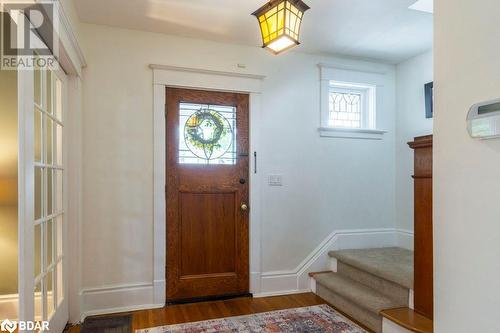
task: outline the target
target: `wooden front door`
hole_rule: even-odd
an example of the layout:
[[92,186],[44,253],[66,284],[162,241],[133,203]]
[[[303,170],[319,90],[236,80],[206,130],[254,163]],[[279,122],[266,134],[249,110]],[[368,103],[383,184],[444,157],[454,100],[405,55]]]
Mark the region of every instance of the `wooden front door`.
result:
[[249,293],[249,220],[248,216],[249,182],[249,123],[248,118],[249,96],[244,94],[170,88],[166,88],[166,129],[167,219],[167,258],[166,262],[167,302],[174,302],[222,296],[240,295]]

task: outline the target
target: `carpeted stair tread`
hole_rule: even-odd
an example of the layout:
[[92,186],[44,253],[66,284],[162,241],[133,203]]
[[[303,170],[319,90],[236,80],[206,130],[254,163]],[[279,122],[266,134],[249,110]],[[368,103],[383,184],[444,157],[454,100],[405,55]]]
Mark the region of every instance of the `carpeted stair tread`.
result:
[[385,248],[359,249],[330,251],[329,256],[354,267],[392,282],[396,283],[409,289],[413,289],[413,252],[406,249],[394,247],[389,247]]
[[328,273],[318,274],[314,276],[316,283],[321,285],[333,292],[359,306],[377,315],[378,315],[381,310],[405,306],[407,304],[401,304],[372,288],[336,273]]

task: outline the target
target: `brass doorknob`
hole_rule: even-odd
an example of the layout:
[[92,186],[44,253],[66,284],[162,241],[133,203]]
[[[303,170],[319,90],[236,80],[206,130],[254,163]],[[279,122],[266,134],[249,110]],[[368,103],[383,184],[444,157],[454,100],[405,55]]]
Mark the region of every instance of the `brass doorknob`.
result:
[[248,206],[246,204],[242,203],[241,205],[241,209],[242,211],[246,211],[248,208]]

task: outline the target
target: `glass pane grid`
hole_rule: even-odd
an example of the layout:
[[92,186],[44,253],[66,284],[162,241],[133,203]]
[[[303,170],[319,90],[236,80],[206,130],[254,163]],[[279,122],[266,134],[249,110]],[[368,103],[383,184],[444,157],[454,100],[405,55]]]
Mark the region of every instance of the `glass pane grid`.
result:
[[55,123],[61,126],[65,126],[64,125],[61,120],[60,120],[53,115],[48,113],[46,113],[48,112],[41,109],[39,110],[44,113],[44,116],[45,114],[47,118],[51,120]]
[[46,285],[45,287],[47,291],[46,304],[47,314],[46,319],[50,319],[53,314],[55,309],[54,298],[54,268],[47,273],[47,275],[45,281]]
[[57,258],[57,260],[50,265],[45,268],[44,271],[37,276],[35,278],[35,284],[45,279],[48,273],[49,272],[54,269],[58,262],[63,259],[63,256]]
[[361,118],[362,102],[363,95],[361,93],[333,91],[334,92],[330,92],[329,105],[329,124],[334,127],[351,128],[361,128],[362,120]]
[[63,194],[64,196],[63,187],[63,171],[61,170],[56,169],[54,170],[55,176],[55,184],[54,189],[55,187],[54,196],[54,200],[55,208],[54,206],[55,213],[61,213],[64,211],[63,202]]
[[60,216],[61,217],[63,216],[64,212],[57,212],[59,213],[55,213],[49,216],[44,217],[34,221],[34,225],[37,226],[35,225],[43,224],[52,219],[56,218]]
[[59,259],[62,258],[62,254],[58,254],[57,244],[56,246],[57,241],[56,237],[59,237],[57,230],[57,223],[52,219],[48,219],[35,226],[35,284],[44,279],[48,272],[53,269]]
[[40,167],[35,167],[34,184],[34,216],[35,220],[39,219],[43,217],[43,206],[42,202],[43,192],[43,175],[44,169]]
[[62,92],[62,83],[53,72],[39,70],[34,72],[35,84],[35,170],[35,202],[34,206],[35,212],[34,230],[35,234],[35,254],[34,301],[36,320],[49,320],[62,300],[62,293],[58,297],[58,288],[62,288],[62,261],[63,257],[62,236],[64,207],[63,206],[63,153]]
[[63,280],[63,264],[62,259],[61,257],[58,261],[56,269],[56,278],[55,283],[56,281],[56,286],[55,290],[56,292],[57,306],[61,303],[64,297]]
[[[43,250],[43,236],[42,225],[35,225],[34,230],[34,275],[35,279],[40,279],[43,274],[42,254]],[[36,285],[36,280],[35,283]]]
[[36,87],[36,80],[35,83],[35,92],[40,91],[41,98],[40,96],[37,101],[35,96],[35,108],[42,112],[45,115],[55,122],[62,126],[62,88],[61,83],[59,79],[53,80],[53,74],[49,71],[40,71],[38,70],[34,73],[40,72],[40,87]]
[[43,307],[42,296],[43,292],[42,288],[43,284],[44,286],[43,281],[38,281],[35,283],[34,298],[34,316],[37,321],[43,320]]
[[55,143],[54,150],[55,157],[53,162],[55,166],[62,166],[63,164],[63,153],[62,155],[63,149],[63,126],[57,123],[56,122],[55,129],[55,135],[54,139]]
[[34,142],[35,160],[36,162],[40,162],[42,161],[43,151],[42,153],[43,145],[43,121],[42,123],[43,116],[43,112],[40,108],[36,107],[35,106],[34,123],[34,127],[35,125],[34,132]]
[[62,83],[60,79],[56,77],[55,82],[55,101],[54,105],[55,109],[55,116],[57,120],[61,121],[63,120],[62,115],[63,117],[62,106]]
[[46,82],[45,89],[45,99],[44,103],[45,109],[47,113],[52,114],[53,112],[53,97],[54,93],[53,84],[53,79],[52,81],[53,76],[52,72],[50,70],[46,70],[45,73]]
[[35,106],[37,106],[41,107],[42,105],[42,94],[43,96],[42,90],[43,84],[42,82],[43,78],[43,74],[44,72],[38,68],[37,67],[34,71],[34,102]]
[[236,142],[236,108],[233,106],[227,106],[203,104],[180,103],[179,108],[179,138],[178,155],[180,164],[203,164],[207,165],[220,164],[232,165],[236,164],[237,159]]
[[45,223],[46,231],[45,235],[46,235],[46,262],[47,272],[49,269],[50,265],[52,265],[54,261],[54,222],[51,218],[51,220],[49,220]]
[[54,182],[53,175],[53,169],[51,168],[46,168],[46,185],[47,183],[46,190],[46,198],[47,202],[46,209],[46,216],[52,215],[54,206],[53,199],[54,194],[53,193]]
[[63,166],[59,165],[52,164],[40,163],[36,162],[34,163],[35,167],[44,168],[50,168],[56,170],[62,170],[64,169]]
[[64,125],[61,120],[57,119],[54,115],[50,114],[46,111],[38,107],[35,108],[37,109],[41,112],[49,119],[55,123],[56,123],[61,126],[65,126]]
[[53,140],[54,134],[54,122],[50,117],[46,116],[45,117],[45,138],[46,142],[45,147],[45,157],[44,162],[49,165],[52,165],[53,161],[53,148],[54,144]]

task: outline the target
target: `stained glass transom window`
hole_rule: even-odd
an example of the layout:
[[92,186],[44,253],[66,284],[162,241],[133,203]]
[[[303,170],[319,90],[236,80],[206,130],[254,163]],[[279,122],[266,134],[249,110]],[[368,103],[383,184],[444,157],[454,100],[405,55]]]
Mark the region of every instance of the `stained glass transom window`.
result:
[[330,126],[346,128],[361,128],[362,121],[361,117],[362,109],[362,102],[363,94],[358,93],[335,91],[331,91],[329,98],[329,120]]
[[211,105],[207,104],[179,103],[179,164],[236,164],[237,157],[236,146],[236,108],[232,106]]

